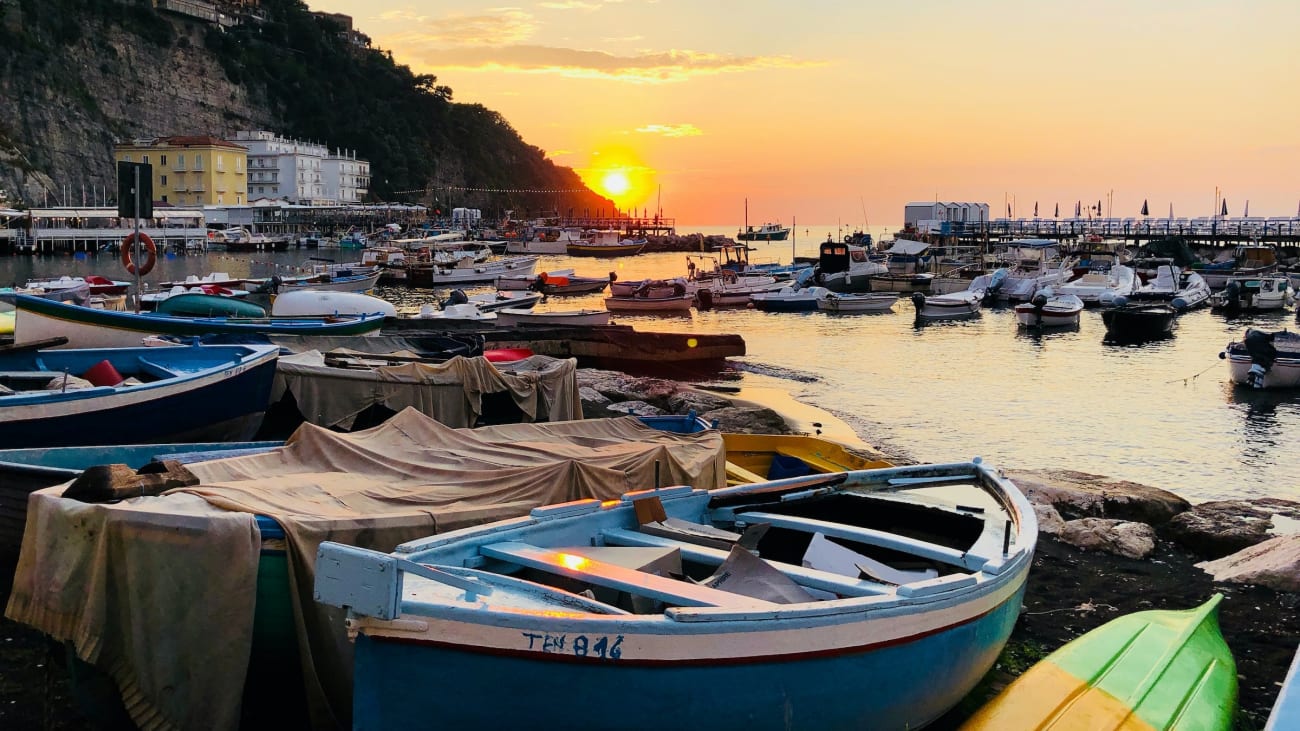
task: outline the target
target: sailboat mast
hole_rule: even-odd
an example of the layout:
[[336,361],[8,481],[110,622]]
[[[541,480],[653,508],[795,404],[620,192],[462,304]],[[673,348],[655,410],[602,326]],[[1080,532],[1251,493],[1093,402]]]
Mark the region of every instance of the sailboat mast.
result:
[[792,268],[795,262],[795,256],[797,237],[797,222],[796,217],[792,215],[791,237],[792,245]]

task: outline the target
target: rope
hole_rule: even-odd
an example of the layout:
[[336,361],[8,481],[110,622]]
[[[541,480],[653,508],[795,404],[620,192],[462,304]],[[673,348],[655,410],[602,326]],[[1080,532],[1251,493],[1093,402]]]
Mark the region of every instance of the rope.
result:
[[1181,380],[1185,386],[1213,368],[1217,367],[1218,364],[1212,364],[1201,371],[1189,377],[1178,379],[1178,378],[1167,381],[1164,383],[1173,383]]

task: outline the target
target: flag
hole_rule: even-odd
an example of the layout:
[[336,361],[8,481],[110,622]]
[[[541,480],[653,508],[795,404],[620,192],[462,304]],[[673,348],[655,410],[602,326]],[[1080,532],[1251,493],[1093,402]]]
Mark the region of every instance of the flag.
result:
[[1228,205],[1226,201],[1226,196],[1222,203],[1221,216],[1228,216]]
[[1145,216],[1149,215],[1148,204],[1147,200],[1145,198],[1141,211],[1141,216]]

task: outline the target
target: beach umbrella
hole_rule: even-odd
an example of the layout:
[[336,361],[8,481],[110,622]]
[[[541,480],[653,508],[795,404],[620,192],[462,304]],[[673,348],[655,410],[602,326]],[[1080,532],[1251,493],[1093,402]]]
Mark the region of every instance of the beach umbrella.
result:
[[1221,215],[1224,216],[1230,215],[1228,213],[1228,205],[1226,201],[1226,197],[1225,197],[1222,202]]
[[1100,199],[1099,200],[1096,208],[1099,216],[1103,209],[1102,208],[1102,203]]
[[1141,215],[1145,216],[1149,215],[1148,204],[1147,200],[1145,198],[1141,211]]
[[1009,202],[1007,204],[1007,214],[1008,218],[1010,218],[1012,214],[1011,206]]
[[1076,218],[1081,216],[1081,201],[1077,201],[1076,203],[1075,216]]
[[1033,214],[1035,218],[1037,218],[1039,214],[1038,213],[1038,202],[1036,201],[1034,205],[1034,212]]
[[1245,206],[1243,217],[1249,217],[1249,200],[1247,200]]
[[1054,217],[1059,218],[1059,202],[1055,204],[1055,206]]
[[1173,220],[1174,216],[1172,202],[1169,205],[1169,219]]

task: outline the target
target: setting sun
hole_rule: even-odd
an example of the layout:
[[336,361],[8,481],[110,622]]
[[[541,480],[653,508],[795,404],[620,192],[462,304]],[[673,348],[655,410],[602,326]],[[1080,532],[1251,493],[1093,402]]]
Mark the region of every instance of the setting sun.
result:
[[602,185],[606,193],[613,197],[617,198],[627,193],[631,189],[631,184],[627,175],[623,170],[614,170],[605,174],[602,180]]

